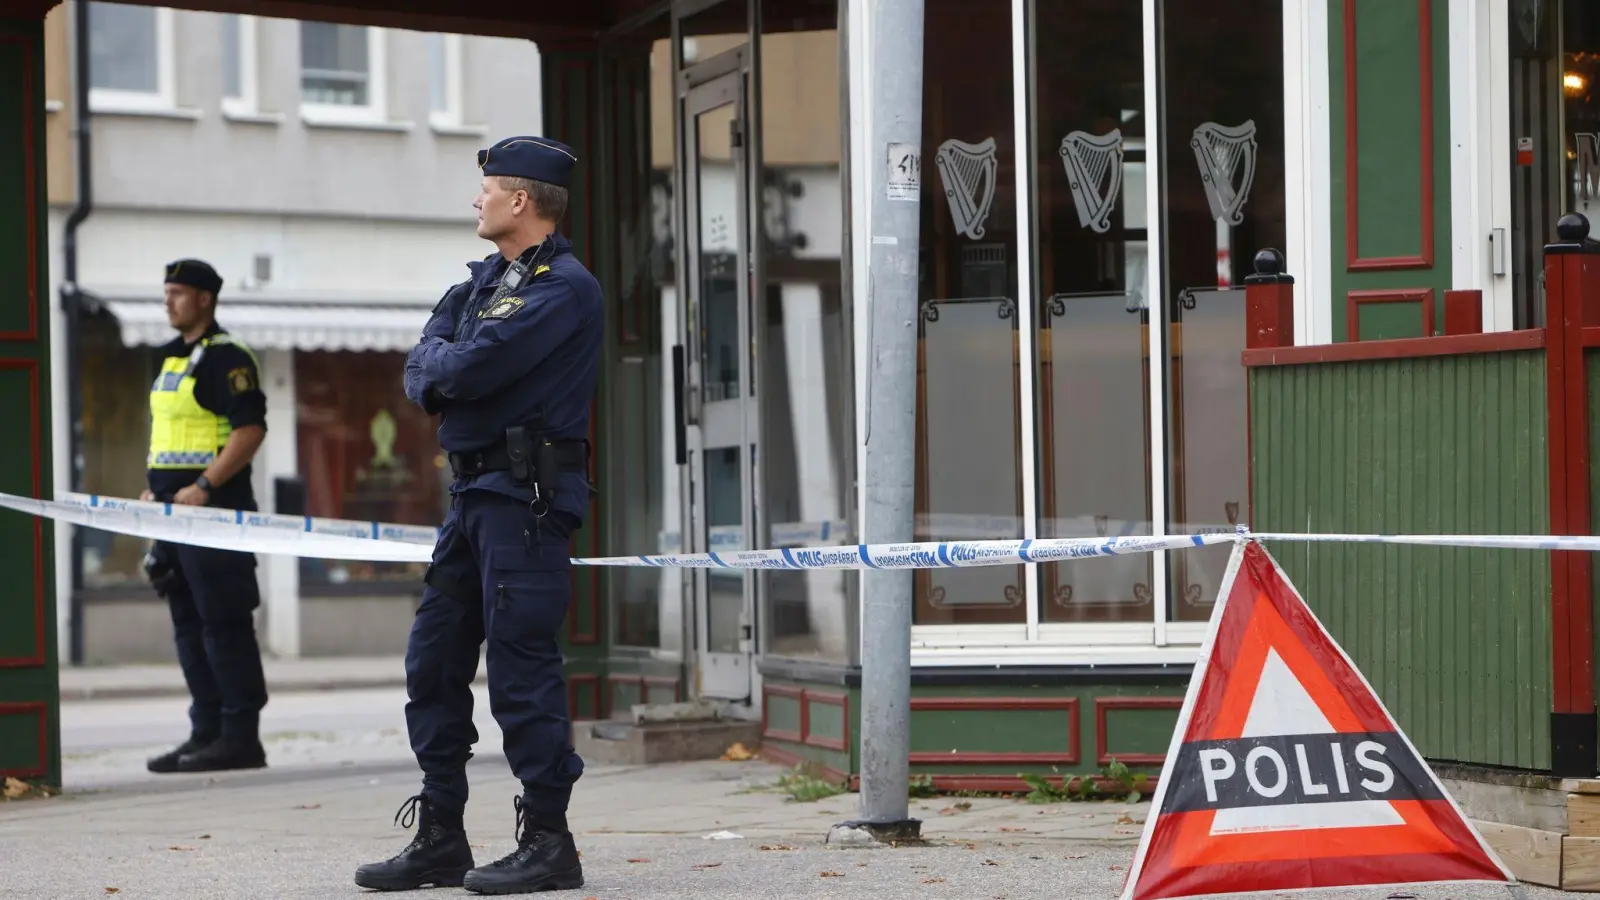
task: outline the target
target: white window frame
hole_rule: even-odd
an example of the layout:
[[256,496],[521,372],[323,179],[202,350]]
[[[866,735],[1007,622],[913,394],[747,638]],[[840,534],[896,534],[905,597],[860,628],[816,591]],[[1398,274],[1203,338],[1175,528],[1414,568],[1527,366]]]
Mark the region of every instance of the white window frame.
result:
[[[89,91],[89,107],[91,113],[177,113],[176,92],[175,23],[174,9],[154,6],[156,48],[155,53],[157,89],[153,92],[121,89],[91,87]],[[91,10],[90,21],[92,25],[93,15]]]
[[464,107],[464,43],[462,34],[446,33],[429,34],[429,39],[439,39],[443,41],[446,109],[434,111],[432,94],[431,47],[429,53],[430,68],[429,77],[429,123],[437,131],[459,131],[465,126]]
[[[304,101],[304,58],[300,55],[296,77],[301,99],[299,104],[302,120],[311,125],[356,126],[387,126],[388,91],[387,76],[387,29],[375,26],[358,26],[366,29],[368,57],[368,102],[364,105],[329,104]],[[296,47],[303,47],[298,26],[296,32]]]
[[236,97],[223,96],[221,102],[223,113],[231,119],[252,119],[260,117],[259,79],[259,48],[257,16],[244,14],[234,14],[238,27],[238,56],[228,63],[238,68],[240,96]]

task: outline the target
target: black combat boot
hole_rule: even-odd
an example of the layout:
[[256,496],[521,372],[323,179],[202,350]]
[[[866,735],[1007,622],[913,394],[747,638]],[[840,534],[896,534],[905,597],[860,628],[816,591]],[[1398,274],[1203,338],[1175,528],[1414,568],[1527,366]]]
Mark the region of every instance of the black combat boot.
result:
[[180,772],[179,761],[184,755],[197,752],[216,740],[216,734],[194,734],[171,751],[147,760],[147,768],[150,772],[163,774]]
[[481,894],[518,894],[580,888],[584,885],[581,863],[572,835],[563,828],[557,831],[529,816],[519,795],[512,801],[516,812],[518,847],[499,861],[467,872],[463,885],[466,890]]
[[[354,880],[358,886],[380,890],[413,890],[424,886],[449,887],[461,886],[465,875],[475,864],[460,812],[452,814],[441,811],[420,793],[404,802],[394,818],[397,825],[407,828],[417,821],[417,836],[397,855],[386,861],[362,865],[356,871]],[[419,805],[421,810],[419,823],[417,812]]]
[[267,764],[264,748],[258,738],[225,735],[221,738],[191,752],[184,753],[176,759],[174,772],[208,772],[232,770],[265,768]]

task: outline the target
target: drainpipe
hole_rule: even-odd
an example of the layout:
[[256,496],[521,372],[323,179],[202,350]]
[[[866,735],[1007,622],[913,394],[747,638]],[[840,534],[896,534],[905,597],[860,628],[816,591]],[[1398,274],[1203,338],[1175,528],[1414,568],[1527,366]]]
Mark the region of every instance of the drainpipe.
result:
[[[83,306],[83,294],[78,285],[78,229],[91,212],[93,203],[90,148],[89,75],[88,0],[76,0],[74,26],[74,64],[77,201],[63,228],[63,280],[60,299],[65,315],[69,410],[69,490],[82,490],[83,455],[82,450],[82,389],[79,363],[80,319]],[[71,665],[82,665],[84,656],[82,593],[83,583],[83,547],[81,526],[71,526],[71,584],[69,650]]]

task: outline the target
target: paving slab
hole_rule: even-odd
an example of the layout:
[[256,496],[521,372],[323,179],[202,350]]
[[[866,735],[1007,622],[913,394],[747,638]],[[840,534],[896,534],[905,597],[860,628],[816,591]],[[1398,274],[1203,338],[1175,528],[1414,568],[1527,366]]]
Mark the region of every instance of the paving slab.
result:
[[[823,844],[829,826],[854,816],[859,797],[848,793],[802,804],[773,788],[785,769],[755,760],[589,768],[576,791],[570,821],[584,856],[587,884],[579,891],[552,893],[553,898],[639,900],[696,897],[1014,900],[1116,897],[1149,804],[1034,804],[999,798],[916,798],[911,812],[924,819],[928,847],[836,850]],[[0,803],[0,899],[271,898],[278,900],[364,896],[350,878],[356,865],[398,852],[412,834],[392,824],[396,807],[417,788],[415,763],[394,759],[370,765],[272,768],[261,772],[143,778],[50,799]],[[493,755],[469,764],[472,792],[466,822],[478,862],[489,862],[514,847],[512,797],[519,786]],[[1404,891],[1418,900],[1484,900],[1509,896],[1501,887],[1430,889],[1419,886]],[[1322,892],[1329,899],[1390,897],[1388,888]],[[1578,895],[1528,888],[1533,899]],[[739,838],[707,841],[706,835],[728,830]],[[471,896],[455,889],[424,896]]]

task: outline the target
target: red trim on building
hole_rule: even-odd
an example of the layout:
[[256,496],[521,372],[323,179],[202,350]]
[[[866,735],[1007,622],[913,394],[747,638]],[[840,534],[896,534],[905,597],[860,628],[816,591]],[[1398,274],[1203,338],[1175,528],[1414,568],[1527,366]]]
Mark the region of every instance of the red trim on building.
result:
[[912,765],[970,764],[974,765],[1019,764],[1076,765],[1082,759],[1078,699],[1074,697],[912,697],[910,707],[912,712],[949,711],[1065,711],[1068,715],[1066,751],[1026,752],[955,751],[912,752],[909,757]]
[[1114,710],[1155,709],[1181,709],[1184,699],[1180,697],[1114,697],[1106,698],[1096,697],[1093,702],[1094,706],[1097,755],[1097,765],[1108,765],[1114,758],[1124,765],[1161,765],[1166,759],[1165,753],[1111,753],[1107,740],[1107,712]]
[[1247,367],[1277,366],[1428,357],[1480,353],[1541,349],[1545,346],[1546,334],[1543,328],[1517,331],[1339,343],[1263,349],[1242,351],[1242,362]]
[[1429,338],[1435,336],[1434,291],[1431,287],[1410,289],[1384,289],[1349,291],[1346,298],[1347,332],[1347,342],[1359,341],[1360,308],[1363,304],[1386,303],[1420,303],[1422,316],[1422,338]]
[[[38,668],[46,665],[46,613],[44,519],[32,515],[31,522],[33,541],[33,614],[34,652],[28,656],[0,658],[0,668]],[[0,370],[21,370],[27,373],[29,381],[29,424],[28,428],[31,464],[31,496],[38,499],[42,493],[42,425],[41,421],[39,365],[37,360],[21,358],[0,358]]]
[[36,763],[30,767],[10,769],[0,769],[0,776],[9,776],[23,778],[44,776],[48,771],[49,748],[48,708],[45,702],[20,702],[0,703],[0,716],[34,714],[38,721],[38,734]]

